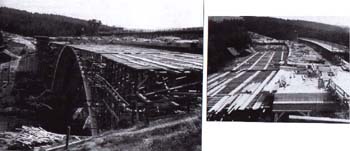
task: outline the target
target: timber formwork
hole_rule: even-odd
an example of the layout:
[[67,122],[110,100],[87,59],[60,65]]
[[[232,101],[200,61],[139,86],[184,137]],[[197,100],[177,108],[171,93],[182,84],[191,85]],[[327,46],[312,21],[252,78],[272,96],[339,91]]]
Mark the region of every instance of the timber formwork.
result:
[[[44,75],[40,75],[53,91],[57,81],[60,71],[56,71],[61,63],[59,58],[65,57],[63,51],[72,51],[75,55],[77,63],[81,74],[82,86],[77,86],[77,89],[84,88],[85,95],[83,99],[86,100],[84,104],[75,104],[72,110],[76,113],[83,108],[84,122],[79,125],[90,128],[92,135],[109,129],[122,128],[132,125],[137,122],[142,121],[148,123],[149,120],[165,115],[173,114],[177,112],[186,112],[201,104],[202,76],[202,55],[167,51],[165,50],[143,48],[115,45],[92,45],[88,44],[70,45],[60,42],[50,42],[45,38],[38,41],[38,57],[44,64],[39,64],[39,72]],[[63,76],[69,77],[69,73]],[[46,60],[47,57],[51,57]]]
[[270,113],[272,100],[269,93],[264,92],[264,88],[276,74],[280,67],[281,63],[286,61],[288,56],[287,45],[284,43],[280,43],[271,45],[266,44],[257,46],[253,48],[258,51],[246,57],[238,58],[233,62],[224,67],[222,71],[208,76],[207,109],[208,115],[207,119],[211,121],[229,121],[233,120],[244,121],[265,121],[259,117],[264,117]]

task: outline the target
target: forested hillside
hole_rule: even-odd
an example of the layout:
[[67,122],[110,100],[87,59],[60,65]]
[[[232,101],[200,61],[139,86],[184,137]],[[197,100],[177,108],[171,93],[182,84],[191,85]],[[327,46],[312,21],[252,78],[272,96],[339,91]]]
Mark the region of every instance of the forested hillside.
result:
[[244,49],[248,47],[251,41],[247,31],[251,31],[263,35],[282,40],[296,40],[297,37],[307,37],[321,40],[328,41],[347,46],[349,45],[349,27],[343,27],[314,22],[298,20],[290,20],[268,17],[258,17],[246,16],[244,17],[210,17],[208,27],[208,72],[214,72],[228,61],[234,59],[227,49],[229,47],[234,47],[239,53],[244,54]]
[[339,44],[349,46],[349,27],[343,27],[314,22],[299,20],[290,20],[268,17],[243,17],[245,24],[245,26],[248,30],[264,35],[278,39],[288,40],[292,40],[297,37],[304,37],[315,38],[321,40],[333,42]]
[[23,35],[28,36],[40,35],[53,36],[70,36],[91,35],[96,34],[98,30],[105,30],[103,31],[113,30],[113,28],[104,25],[99,21],[94,19],[88,20],[83,20],[64,16],[49,14],[45,14],[33,13],[25,11],[9,8],[4,7],[0,7],[0,29],[9,32]]
[[209,55],[208,62],[208,68],[209,72],[214,72],[224,64],[225,64],[227,60],[234,59],[227,49],[229,47],[235,47],[238,51],[243,52],[244,49],[248,47],[248,45],[251,41],[249,37],[248,33],[245,27],[244,28],[244,23],[242,19],[237,18],[232,20],[221,20],[214,17],[209,19],[208,30],[208,57]]

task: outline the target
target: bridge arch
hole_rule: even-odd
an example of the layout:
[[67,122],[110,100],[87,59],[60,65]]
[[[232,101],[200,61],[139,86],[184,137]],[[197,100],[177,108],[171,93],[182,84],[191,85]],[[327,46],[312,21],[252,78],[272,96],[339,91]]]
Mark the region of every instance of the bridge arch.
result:
[[[83,74],[83,72],[79,62],[79,59],[74,49],[68,46],[64,46],[60,51],[56,63],[54,67],[54,71],[53,78],[51,86],[51,90],[53,97],[48,104],[52,107],[52,111],[47,115],[55,118],[48,118],[47,125],[49,127],[54,131],[62,133],[66,131],[67,125],[71,127],[73,133],[82,134],[91,134],[90,129],[83,129],[84,123],[89,114],[87,107],[87,100],[91,98],[90,91],[86,81],[87,80]],[[78,117],[75,115],[78,109],[80,113]]]

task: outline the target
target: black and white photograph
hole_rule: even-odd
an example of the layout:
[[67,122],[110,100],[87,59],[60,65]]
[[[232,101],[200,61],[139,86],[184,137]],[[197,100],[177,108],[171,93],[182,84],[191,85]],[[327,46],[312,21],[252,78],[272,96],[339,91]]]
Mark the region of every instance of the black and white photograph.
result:
[[86,0],[0,0],[0,151],[203,151],[294,151],[305,150],[314,151],[349,150],[350,119],[350,2],[343,0],[295,0],[291,1],[271,0]]
[[53,151],[69,150],[138,151],[200,151],[202,135],[202,94],[203,60],[203,0],[171,0],[167,1],[159,0],[140,1],[134,0],[62,0],[58,1],[48,0],[0,0],[0,7],[0,150],[20,150]]
[[270,122],[323,123],[350,123],[350,80],[349,45],[350,17],[344,16],[208,16],[208,63],[207,94],[207,121],[214,121]]

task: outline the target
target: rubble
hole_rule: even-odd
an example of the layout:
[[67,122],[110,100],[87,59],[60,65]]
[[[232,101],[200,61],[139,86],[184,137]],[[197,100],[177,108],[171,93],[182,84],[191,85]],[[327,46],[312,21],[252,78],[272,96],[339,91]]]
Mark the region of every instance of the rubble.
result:
[[23,127],[19,129],[22,130],[13,138],[11,143],[7,145],[9,145],[8,149],[25,150],[32,149],[37,146],[50,145],[54,144],[55,143],[62,143],[65,139],[65,135],[57,134],[49,132],[40,127],[21,126]]

